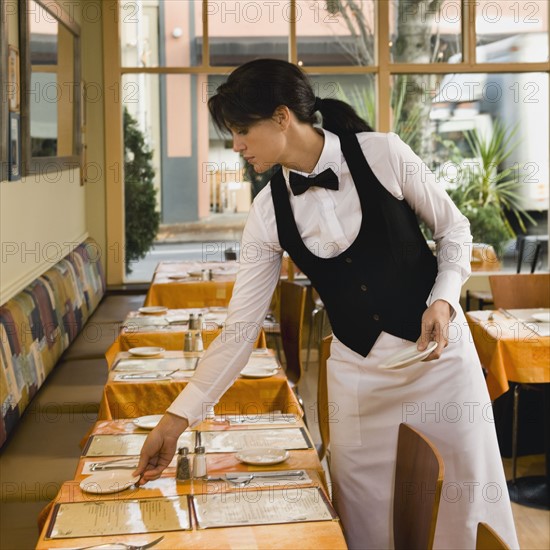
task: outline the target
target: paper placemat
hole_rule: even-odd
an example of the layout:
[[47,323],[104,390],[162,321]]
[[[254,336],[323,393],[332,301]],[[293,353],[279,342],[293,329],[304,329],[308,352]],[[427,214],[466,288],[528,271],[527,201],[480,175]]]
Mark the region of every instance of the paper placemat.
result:
[[148,359],[147,360],[133,359],[121,359],[114,365],[113,370],[120,372],[145,372],[168,371],[178,370],[187,371],[191,371],[195,370],[198,361],[198,357],[174,357],[170,358]]
[[331,521],[336,519],[336,514],[326,499],[322,491],[317,488],[309,488],[297,487],[292,489],[280,489],[240,492],[228,492],[213,494],[196,495],[192,497],[193,506],[199,529],[248,525],[258,525],[318,521]]
[[227,452],[234,452],[245,449],[254,448],[267,448],[265,447],[293,450],[305,449],[312,448],[312,443],[303,428],[279,428],[275,429],[240,430],[222,431],[200,431],[201,444],[204,446],[207,453]]
[[107,500],[70,503],[59,503],[55,505],[50,524],[46,535],[46,539],[57,539],[81,537],[120,535],[181,530],[191,530],[188,496],[177,496],[160,498],[121,500]]
[[[104,435],[92,435],[89,439],[83,451],[83,456],[138,456],[148,434],[106,434]],[[186,431],[179,437],[177,447],[187,447],[191,450],[194,449],[195,432],[190,431]]]

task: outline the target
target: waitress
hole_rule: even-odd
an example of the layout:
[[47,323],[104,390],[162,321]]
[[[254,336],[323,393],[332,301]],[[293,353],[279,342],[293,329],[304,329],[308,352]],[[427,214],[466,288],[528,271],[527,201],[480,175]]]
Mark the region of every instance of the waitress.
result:
[[[175,455],[177,438],[187,427],[196,425],[231,385],[250,357],[256,334],[251,337],[250,324],[261,327],[279,277],[283,250],[311,280],[326,306],[334,334],[327,368],[329,400],[337,410],[331,419],[331,471],[334,499],[350,549],[392,548],[392,499],[398,427],[404,421],[421,431],[437,446],[445,462],[445,477],[435,538],[435,548],[474,548],[477,522],[488,522],[513,549],[518,545],[484,377],[459,301],[461,286],[469,275],[469,224],[425,165],[395,133],[375,133],[344,101],[317,98],[306,75],[292,63],[262,58],[238,67],[207,103],[216,126],[232,134],[234,148],[261,174],[277,163],[283,167],[255,199],[242,234],[240,266],[224,330],[205,353],[192,380],[180,394],[144,443],[136,475],[143,475],[141,483],[158,478]],[[397,370],[380,368],[387,358],[417,342],[417,350],[425,350],[431,340],[438,344],[425,360]],[[432,255],[419,228],[416,215],[431,228],[437,247],[437,259]],[[315,126],[318,111],[322,116],[323,129]]]

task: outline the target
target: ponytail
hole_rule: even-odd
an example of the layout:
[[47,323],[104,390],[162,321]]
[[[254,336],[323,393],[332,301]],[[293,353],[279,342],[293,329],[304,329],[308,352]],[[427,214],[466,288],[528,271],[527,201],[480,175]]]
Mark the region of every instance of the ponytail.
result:
[[326,99],[316,98],[315,108],[322,114],[322,127],[327,130],[335,134],[340,135],[364,132],[372,132],[373,130],[369,124],[363,120],[349,104],[337,99],[327,98]]

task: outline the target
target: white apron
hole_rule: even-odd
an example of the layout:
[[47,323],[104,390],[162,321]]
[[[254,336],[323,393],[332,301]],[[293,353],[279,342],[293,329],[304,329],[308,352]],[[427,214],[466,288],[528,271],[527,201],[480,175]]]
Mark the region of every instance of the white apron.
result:
[[393,549],[392,517],[394,474],[399,423],[405,422],[422,432],[435,444],[444,460],[445,474],[434,544],[435,549],[474,549],[478,521],[487,522],[511,548],[519,548],[493,421],[491,404],[480,364],[463,312],[459,310],[449,330],[449,345],[438,360],[415,364],[395,371],[376,367],[383,358],[409,346],[409,342],[383,332],[366,358],[352,351],[334,338],[327,367],[329,400],[334,410],[330,420],[331,475],[333,483],[333,500],[342,522],[348,546],[352,549]]

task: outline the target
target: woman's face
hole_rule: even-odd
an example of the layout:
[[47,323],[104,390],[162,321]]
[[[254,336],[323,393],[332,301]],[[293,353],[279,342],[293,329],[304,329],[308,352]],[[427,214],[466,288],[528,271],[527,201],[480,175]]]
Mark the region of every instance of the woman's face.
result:
[[257,122],[252,125],[245,128],[241,128],[231,127],[233,139],[233,150],[240,153],[253,167],[257,173],[263,173],[275,164],[281,163],[284,151],[285,143],[284,133],[281,129],[280,125],[273,119],[265,119]]

